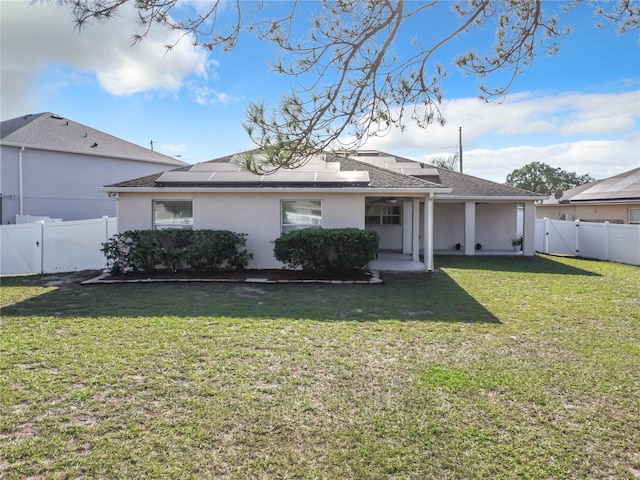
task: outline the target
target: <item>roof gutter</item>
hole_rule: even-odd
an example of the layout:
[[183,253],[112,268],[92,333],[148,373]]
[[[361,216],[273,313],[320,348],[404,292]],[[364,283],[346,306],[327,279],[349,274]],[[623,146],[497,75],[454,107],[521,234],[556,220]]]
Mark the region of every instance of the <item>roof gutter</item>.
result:
[[98,152],[87,152],[79,150],[64,149],[33,145],[24,145],[11,142],[0,141],[0,145],[12,147],[27,148],[34,150],[38,150],[85,155],[113,158],[116,159],[121,159],[160,164],[164,164],[176,167],[184,167],[190,165],[186,162],[172,157],[167,156],[158,152],[153,153],[167,157],[167,160],[163,159],[154,160],[131,156],[118,155]]
[[107,192],[130,193],[232,193],[299,193],[303,192],[314,193],[363,193],[371,195],[420,196],[436,193],[450,193],[452,189],[443,187],[414,189],[402,188],[383,188],[359,187],[316,188],[284,187],[269,188],[265,187],[228,187],[224,188],[206,187],[120,187],[116,186],[112,187],[99,187],[98,191]]
[[578,200],[570,200],[569,203],[559,205],[608,205],[631,204],[640,203],[640,197],[629,197],[627,198],[620,198],[600,199]]
[[533,195],[525,196],[473,196],[451,195],[436,197],[437,201],[454,201],[458,202],[463,201],[475,201],[479,202],[496,201],[496,202],[503,201],[540,201],[549,197],[547,196],[531,196]]

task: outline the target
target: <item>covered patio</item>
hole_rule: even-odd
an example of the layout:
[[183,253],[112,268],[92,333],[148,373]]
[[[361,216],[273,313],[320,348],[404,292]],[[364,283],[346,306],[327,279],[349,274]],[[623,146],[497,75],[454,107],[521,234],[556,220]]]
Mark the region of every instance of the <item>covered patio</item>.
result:
[[370,262],[369,267],[371,271],[382,272],[425,272],[425,266],[422,262],[413,260],[411,254],[404,254],[397,252],[379,252],[379,253],[376,259]]
[[372,263],[371,269],[382,271],[430,271],[434,270],[433,259],[434,214],[433,209],[435,193],[447,192],[447,189],[438,189],[434,188],[424,196],[366,197],[366,203],[365,224],[367,229],[376,232],[380,241],[380,250],[376,259]]
[[[369,265],[369,270],[377,272],[422,272],[426,271],[424,263],[420,261],[414,261],[411,254],[404,254],[400,252],[381,251],[375,260],[371,261]],[[511,250],[486,250],[479,251],[474,255],[481,256],[522,256],[525,254],[520,250],[515,251]],[[434,250],[434,270],[437,266],[437,255],[456,255],[461,256],[465,255],[464,251],[455,249],[445,250]]]

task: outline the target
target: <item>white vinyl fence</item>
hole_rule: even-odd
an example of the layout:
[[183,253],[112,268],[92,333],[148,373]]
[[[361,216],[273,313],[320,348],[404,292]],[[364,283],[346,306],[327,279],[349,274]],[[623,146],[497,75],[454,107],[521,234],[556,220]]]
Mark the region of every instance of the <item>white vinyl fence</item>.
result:
[[0,275],[18,274],[70,272],[86,270],[100,270],[106,266],[106,260],[101,251],[101,245],[117,232],[117,219],[104,217],[100,219],[61,222],[39,222],[28,224],[4,225],[0,227]]
[[640,225],[612,224],[608,222],[600,223],[573,221],[553,220],[546,218],[536,220],[535,250],[542,253],[571,255],[610,261],[634,265],[640,265]]

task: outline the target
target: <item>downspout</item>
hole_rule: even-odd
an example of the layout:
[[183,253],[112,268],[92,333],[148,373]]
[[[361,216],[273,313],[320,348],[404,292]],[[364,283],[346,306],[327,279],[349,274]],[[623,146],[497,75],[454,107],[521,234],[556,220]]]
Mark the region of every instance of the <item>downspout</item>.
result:
[[19,152],[19,215],[23,216],[23,153],[26,147],[22,146]]

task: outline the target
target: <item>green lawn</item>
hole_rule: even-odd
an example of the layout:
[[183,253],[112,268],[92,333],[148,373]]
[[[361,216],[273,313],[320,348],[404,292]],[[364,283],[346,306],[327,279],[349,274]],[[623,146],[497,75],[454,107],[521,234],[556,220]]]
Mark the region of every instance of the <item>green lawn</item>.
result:
[[533,479],[640,478],[640,268],[603,262],[541,256],[536,258],[436,257],[437,272],[384,275],[386,285],[134,284],[80,286],[75,275],[3,278],[0,371],[0,478],[111,478],[402,479],[529,478]]

